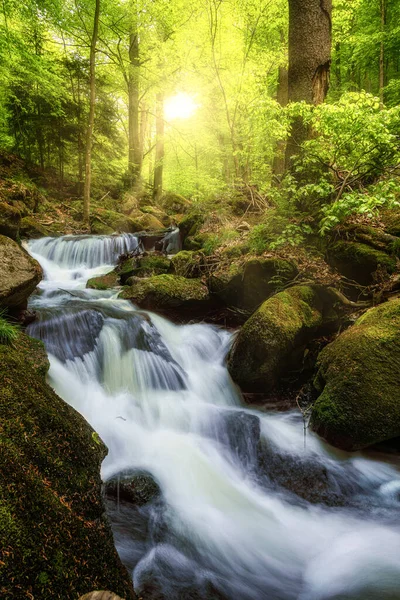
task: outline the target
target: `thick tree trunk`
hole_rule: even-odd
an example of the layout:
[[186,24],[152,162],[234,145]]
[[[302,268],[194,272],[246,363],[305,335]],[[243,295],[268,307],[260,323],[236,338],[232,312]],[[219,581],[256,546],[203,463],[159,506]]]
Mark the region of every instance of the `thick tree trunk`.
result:
[[129,64],[128,105],[128,118],[129,146],[128,171],[131,188],[137,191],[141,188],[141,183],[142,156],[139,114],[139,75],[140,71],[139,42],[138,32],[136,28],[130,33],[129,56]]
[[156,120],[156,151],[154,175],[153,197],[157,203],[161,199],[163,187],[163,173],[164,151],[164,97],[162,93],[157,93]]
[[85,168],[84,200],[83,207],[83,220],[87,225],[89,222],[90,201],[91,189],[91,157],[93,138],[93,134],[95,111],[96,89],[95,75],[96,57],[96,50],[98,34],[100,7],[100,0],[96,0],[93,27],[90,50],[89,75],[89,85],[90,95],[89,116],[86,137]]
[[[331,28],[332,0],[289,0],[289,61],[288,92],[289,102],[299,102],[304,101],[310,104],[318,105],[324,101],[329,87],[329,80],[331,57],[331,43],[332,39]],[[297,119],[293,124],[291,135],[288,141],[286,153],[286,167],[290,166],[292,157],[297,153],[301,144],[307,139],[309,132],[301,119]]]

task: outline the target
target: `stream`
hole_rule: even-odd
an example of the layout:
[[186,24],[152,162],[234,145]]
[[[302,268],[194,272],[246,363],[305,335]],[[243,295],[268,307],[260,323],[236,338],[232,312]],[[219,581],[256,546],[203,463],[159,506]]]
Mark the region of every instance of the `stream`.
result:
[[39,319],[28,327],[28,334],[45,341],[51,365],[47,380],[59,395],[82,414],[103,439],[109,450],[101,468],[103,481],[128,472],[148,472],[157,483],[162,494],[140,508],[123,503],[108,502],[117,550],[133,578],[136,592],[155,599],[180,600],[400,600],[400,474],[395,465],[366,456],[335,451],[309,432],[304,445],[302,417],[297,412],[263,412],[246,408],[224,365],[234,335],[212,325],[196,324],[178,326],[157,315],[137,309],[128,301],[117,299],[118,290],[101,291],[85,289],[87,279],[111,271],[121,253],[134,250],[139,244],[137,237],[128,234],[117,236],[69,236],[28,241],[26,248],[42,265],[45,276],[29,305],[38,312]]

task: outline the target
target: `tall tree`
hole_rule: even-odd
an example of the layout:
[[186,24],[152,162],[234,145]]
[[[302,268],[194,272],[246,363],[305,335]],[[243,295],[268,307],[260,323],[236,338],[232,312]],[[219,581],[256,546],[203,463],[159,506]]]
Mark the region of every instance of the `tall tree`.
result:
[[[289,0],[289,55],[288,96],[289,102],[299,102],[304,101],[310,104],[318,105],[324,101],[329,87],[329,82],[331,59],[332,29],[332,0]],[[293,155],[297,153],[301,144],[308,137],[308,130],[301,118],[297,118],[293,124],[286,152],[286,163],[289,167]]]
[[89,65],[89,92],[90,96],[88,124],[87,128],[86,139],[85,168],[84,200],[83,207],[83,219],[85,223],[89,222],[90,201],[91,189],[91,158],[93,139],[93,133],[95,113],[96,89],[96,80],[95,76],[96,62],[96,51],[98,35],[100,10],[100,0],[96,0],[95,5],[95,9],[91,39]]

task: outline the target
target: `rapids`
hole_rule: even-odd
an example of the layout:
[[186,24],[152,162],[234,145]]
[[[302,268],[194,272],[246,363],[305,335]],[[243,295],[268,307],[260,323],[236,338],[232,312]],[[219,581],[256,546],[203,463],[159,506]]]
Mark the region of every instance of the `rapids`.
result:
[[29,334],[45,341],[50,361],[49,382],[58,394],[85,416],[110,449],[102,467],[103,481],[132,470],[149,472],[160,488],[162,495],[140,509],[111,503],[109,507],[117,550],[131,573],[136,591],[152,598],[178,599],[275,600],[395,600],[400,598],[400,472],[389,463],[334,451],[309,432],[304,448],[302,419],[295,413],[266,413],[246,408],[224,365],[233,335],[213,326],[201,324],[178,326],[157,315],[137,309],[127,301],[117,299],[118,290],[105,292],[84,289],[88,278],[111,271],[120,253],[135,249],[139,243],[133,235],[116,236],[47,238],[28,242],[27,251],[41,263],[46,276],[29,302],[40,318],[29,327]]

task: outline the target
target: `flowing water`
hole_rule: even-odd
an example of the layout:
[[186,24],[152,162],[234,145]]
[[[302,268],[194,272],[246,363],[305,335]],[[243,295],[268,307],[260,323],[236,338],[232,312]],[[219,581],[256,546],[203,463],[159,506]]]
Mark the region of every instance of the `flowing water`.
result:
[[264,413],[244,408],[224,364],[233,337],[229,332],[204,324],[178,326],[154,314],[138,310],[127,301],[117,299],[118,291],[99,291],[84,289],[88,278],[111,271],[120,253],[135,249],[139,243],[134,236],[71,237],[30,241],[27,249],[41,264],[46,275],[30,302],[41,318],[30,326],[29,333],[45,341],[51,364],[48,380],[58,394],[85,416],[110,449],[101,469],[103,480],[131,471],[151,473],[162,494],[140,509],[123,504],[110,506],[116,545],[121,557],[131,571],[136,591],[167,599],[298,600],[395,600],[400,598],[400,472],[388,463],[333,451],[310,433],[304,448],[302,419],[295,413]]

